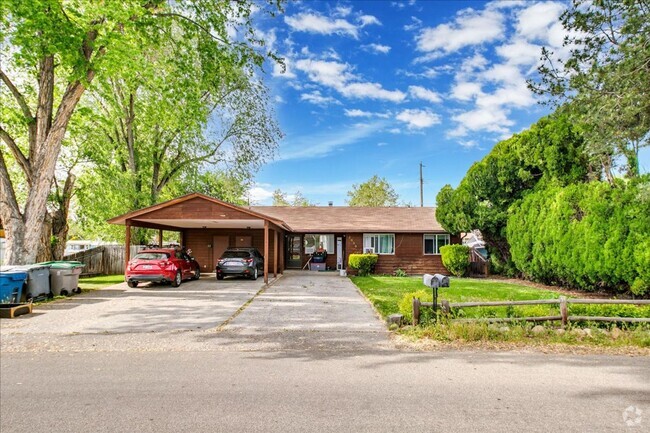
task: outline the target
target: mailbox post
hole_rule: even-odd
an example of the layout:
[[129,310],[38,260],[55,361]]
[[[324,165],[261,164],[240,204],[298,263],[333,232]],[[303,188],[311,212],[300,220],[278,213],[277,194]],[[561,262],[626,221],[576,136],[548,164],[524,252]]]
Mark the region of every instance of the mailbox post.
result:
[[428,274],[424,274],[423,279],[423,284],[428,287],[432,288],[433,296],[433,309],[436,313],[438,306],[438,289],[441,287],[449,287],[449,277],[439,274],[433,274],[435,275]]

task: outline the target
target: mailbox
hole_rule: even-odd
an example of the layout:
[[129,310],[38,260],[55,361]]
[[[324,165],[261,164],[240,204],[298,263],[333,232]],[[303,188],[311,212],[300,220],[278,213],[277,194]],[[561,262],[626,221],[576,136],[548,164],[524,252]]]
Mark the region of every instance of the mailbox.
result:
[[439,274],[433,274],[435,275],[428,274],[424,274],[423,279],[423,284],[428,287],[433,288],[445,287],[449,287],[449,277]]

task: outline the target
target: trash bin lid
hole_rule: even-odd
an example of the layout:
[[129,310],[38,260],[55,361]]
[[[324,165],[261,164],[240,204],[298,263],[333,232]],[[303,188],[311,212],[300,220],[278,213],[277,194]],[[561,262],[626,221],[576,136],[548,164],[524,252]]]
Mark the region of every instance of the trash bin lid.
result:
[[5,270],[6,266],[1,266],[0,271],[2,277],[7,279],[16,281],[19,280],[23,280],[27,279],[28,274],[24,271],[20,271],[13,268],[8,268],[10,269]]
[[72,269],[85,266],[84,264],[78,261],[52,261],[39,263],[36,265],[44,266],[48,266],[53,269]]
[[49,264],[40,263],[36,264],[26,265],[7,265],[0,267],[4,273],[5,269],[10,270],[28,272],[34,271],[51,268]]

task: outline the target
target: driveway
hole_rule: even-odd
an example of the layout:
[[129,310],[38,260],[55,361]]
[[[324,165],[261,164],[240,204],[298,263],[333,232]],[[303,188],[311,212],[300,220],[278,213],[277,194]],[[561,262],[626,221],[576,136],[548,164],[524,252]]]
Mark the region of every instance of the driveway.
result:
[[229,278],[221,281],[205,276],[201,280],[185,282],[177,288],[159,285],[130,288],[124,283],[109,288],[75,296],[66,300],[36,307],[32,315],[0,321],[2,336],[0,346],[3,351],[96,351],[241,350],[332,349],[353,349],[378,347],[388,342],[386,329],[368,303],[349,280],[334,274],[287,272],[284,277],[272,282],[265,291],[263,282]]

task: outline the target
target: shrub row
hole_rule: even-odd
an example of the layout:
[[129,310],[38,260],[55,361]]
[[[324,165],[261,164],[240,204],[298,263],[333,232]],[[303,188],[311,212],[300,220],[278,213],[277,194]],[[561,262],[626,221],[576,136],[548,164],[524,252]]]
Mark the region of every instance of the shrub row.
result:
[[532,192],[517,204],[511,207],[506,230],[513,262],[526,277],[546,283],[565,285],[587,290],[606,289],[630,290],[639,296],[650,291],[650,178],[628,183],[618,182],[614,188],[605,182],[594,182],[560,186],[552,186]]

